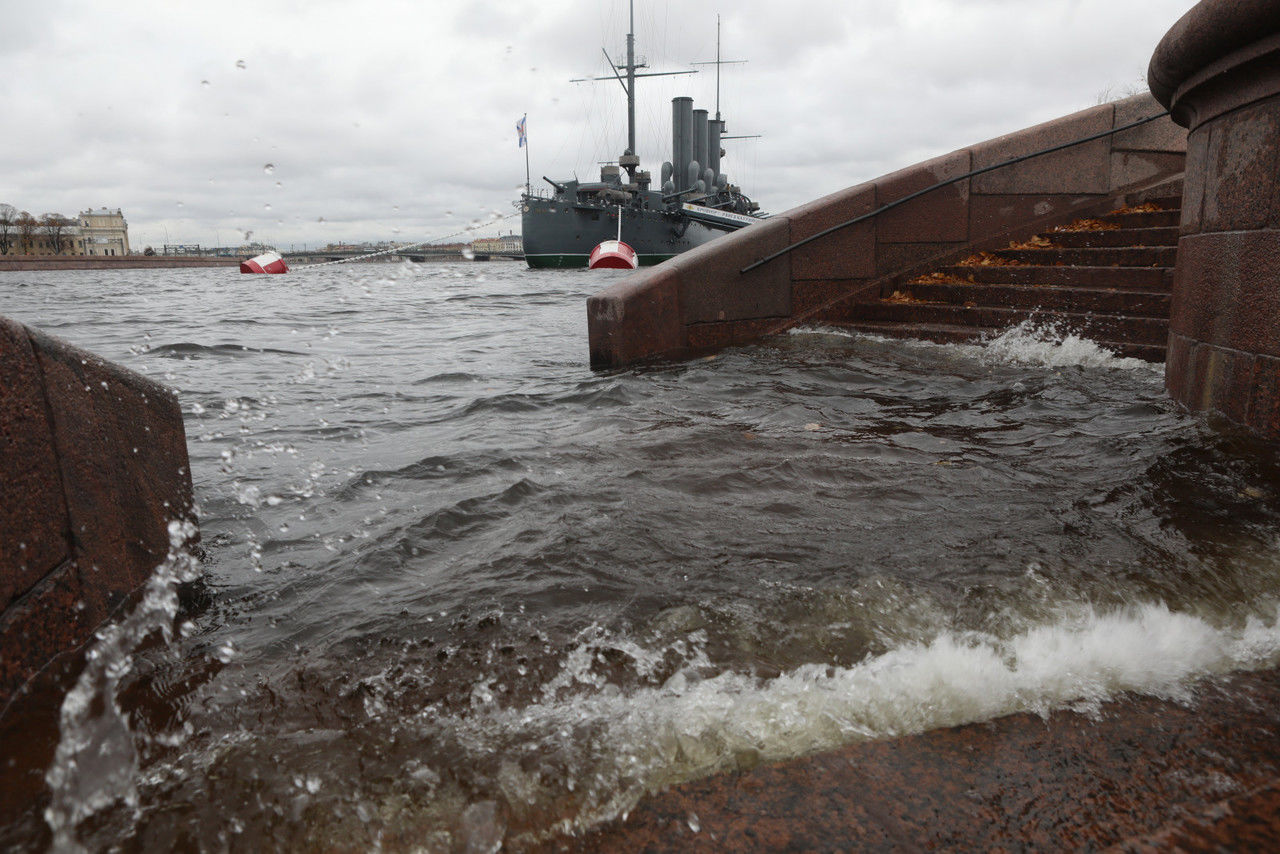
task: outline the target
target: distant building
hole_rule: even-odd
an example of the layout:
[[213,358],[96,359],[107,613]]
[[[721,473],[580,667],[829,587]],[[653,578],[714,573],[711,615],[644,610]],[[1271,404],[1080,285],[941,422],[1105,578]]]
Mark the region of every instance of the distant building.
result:
[[78,214],[80,254],[89,255],[129,255],[130,251],[127,230],[127,224],[119,208],[111,210],[104,207],[97,210],[89,209]]
[[103,209],[82,211],[75,220],[57,214],[51,215],[57,218],[56,235],[40,216],[27,219],[16,217],[7,224],[9,254],[122,256],[130,254],[126,222],[120,209]]
[[479,238],[473,241],[472,248],[476,254],[491,255],[518,255],[523,253],[522,237],[513,233],[493,238]]

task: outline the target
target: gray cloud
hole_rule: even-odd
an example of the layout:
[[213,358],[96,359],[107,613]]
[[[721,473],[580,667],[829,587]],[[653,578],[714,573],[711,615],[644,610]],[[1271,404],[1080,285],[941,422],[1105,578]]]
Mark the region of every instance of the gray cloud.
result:
[[[599,161],[617,157],[625,141],[623,100],[615,83],[569,83],[571,77],[604,73],[603,46],[620,61],[627,21],[623,0],[552,0],[520,5],[492,2],[257,3],[238,0],[189,9],[127,0],[121,4],[10,8],[0,38],[0,79],[6,80],[6,130],[0,137],[0,200],[34,212],[120,205],[129,219],[133,244],[231,241],[246,231],[283,247],[340,240],[423,240],[445,236],[478,220],[486,233],[518,227],[518,219],[504,220],[524,179],[524,155],[515,145],[514,122],[528,112],[532,176],[594,175]],[[1155,42],[1193,3],[1189,0],[1120,4],[1091,0],[913,0],[677,2],[637,0],[638,49],[656,69],[675,70],[715,57],[715,15],[722,14],[725,57],[750,62],[725,68],[721,102],[732,133],[761,133],[762,139],[730,141],[724,168],[769,210],[777,211],[938,154],[1067,113],[1137,87]],[[640,154],[653,171],[667,155],[671,96],[691,93],[700,107],[714,108],[714,74],[704,65],[699,75],[642,80]]]

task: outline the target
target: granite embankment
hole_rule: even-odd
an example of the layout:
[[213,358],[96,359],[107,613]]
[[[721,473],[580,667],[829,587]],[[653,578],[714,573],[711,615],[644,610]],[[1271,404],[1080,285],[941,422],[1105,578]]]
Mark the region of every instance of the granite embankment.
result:
[[116,256],[50,256],[28,255],[0,255],[0,272],[11,271],[133,269],[159,269],[201,267],[237,267],[242,259],[221,257],[215,258],[187,256],[148,256],[142,255]]
[[[697,248],[663,264],[637,272],[589,299],[587,308],[591,363],[596,368],[617,368],[650,359],[680,358],[758,339],[799,324],[851,321],[850,307],[874,293],[890,292],[909,280],[980,251],[990,251],[1082,217],[1099,216],[1138,199],[1144,191],[1166,196],[1182,176],[1187,138],[1149,94],[1099,106],[967,148],[834,193]],[[844,228],[840,224],[871,215]]]
[[193,502],[183,418],[174,394],[151,380],[9,319],[0,320],[0,716],[32,677],[61,654],[79,647],[128,600],[170,551],[169,522],[191,517]]

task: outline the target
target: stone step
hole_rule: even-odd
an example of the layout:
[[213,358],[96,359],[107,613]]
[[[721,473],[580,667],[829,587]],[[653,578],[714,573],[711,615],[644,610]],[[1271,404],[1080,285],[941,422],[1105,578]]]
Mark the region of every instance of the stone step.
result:
[[1156,267],[1130,267],[1050,266],[1029,265],[1017,266],[987,265],[955,265],[941,268],[946,275],[976,283],[1065,286],[1084,289],[1097,288],[1116,288],[1128,290],[1153,290],[1167,293],[1171,291],[1173,280],[1173,269]]
[[1097,218],[1118,228],[1094,227],[1100,223],[1078,219],[1079,230],[1048,231],[1032,242],[1050,245],[996,250],[985,255],[994,263],[946,266],[921,281],[896,285],[892,290],[909,299],[893,298],[893,292],[862,302],[844,303],[824,319],[847,328],[891,337],[918,338],[944,343],[989,338],[1028,319],[1079,334],[1118,354],[1153,361],[1164,360],[1180,219],[1180,198],[1154,201],[1162,210],[1105,214]]
[[924,302],[960,305],[1067,311],[1078,313],[1099,313],[1168,318],[1170,309],[1170,294],[1146,290],[1122,290],[1111,288],[1080,288],[1040,285],[1001,285],[933,282],[900,286],[898,290]]
[[1001,249],[989,254],[1018,263],[1043,266],[1137,267],[1173,267],[1176,260],[1176,247],[1172,246],[1152,247],[1098,248],[1045,248]]
[[938,344],[961,343],[981,338],[993,334],[991,329],[950,324],[905,323],[878,321],[846,321],[823,324],[824,325],[892,338],[917,339],[928,340]]
[[1166,227],[1179,227],[1181,219],[1181,209],[1175,209],[1147,212],[1121,213],[1109,213],[1099,217],[1103,221],[1113,223],[1125,228]]
[[[827,325],[858,332],[892,338],[927,340],[942,344],[986,340],[993,338],[1003,330],[942,323],[905,323],[877,321],[834,322]],[[1141,344],[1124,341],[1112,341],[1100,340],[1090,337],[1100,346],[1121,356],[1159,363],[1165,361],[1165,346],[1161,344]]]
[[1141,203],[1155,205],[1164,210],[1180,210],[1182,203],[1182,195],[1173,195],[1146,199]]
[[1179,228],[1175,226],[1126,228],[1103,230],[1059,231],[1047,232],[1043,236],[1055,246],[1067,248],[1160,247],[1176,247],[1179,239]]
[[911,324],[937,324],[994,329],[1009,328],[1028,318],[1033,318],[1040,322],[1054,323],[1096,341],[1111,341],[1164,346],[1168,336],[1168,318],[1105,314],[1093,314],[1061,310],[1032,310],[994,306],[972,306],[926,303],[897,303],[880,302],[851,305],[847,316],[837,319],[846,322],[878,321]]

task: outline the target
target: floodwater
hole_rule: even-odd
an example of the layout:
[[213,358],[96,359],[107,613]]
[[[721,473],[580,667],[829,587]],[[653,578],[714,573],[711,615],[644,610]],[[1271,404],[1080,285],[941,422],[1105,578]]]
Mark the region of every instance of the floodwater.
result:
[[[7,273],[0,281],[0,311],[175,387],[185,415],[205,558],[160,566],[149,597],[121,630],[105,634],[62,710],[61,738],[40,806],[0,835],[11,846],[129,850],[307,848],[486,851],[520,846],[626,813],[646,790],[756,763],[1027,710],[1091,707],[1123,691],[1187,698],[1201,676],[1275,665],[1280,655],[1279,465],[1271,448],[1229,428],[1178,412],[1164,397],[1161,367],[1117,358],[1074,336],[1023,325],[984,345],[939,346],[808,329],[685,364],[597,374],[588,370],[584,300],[616,274],[546,271],[498,263],[346,265],[265,278],[221,270]],[[197,574],[206,594],[178,613],[172,585]]]

